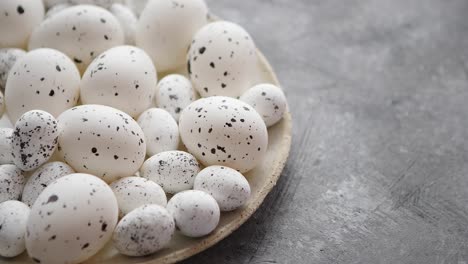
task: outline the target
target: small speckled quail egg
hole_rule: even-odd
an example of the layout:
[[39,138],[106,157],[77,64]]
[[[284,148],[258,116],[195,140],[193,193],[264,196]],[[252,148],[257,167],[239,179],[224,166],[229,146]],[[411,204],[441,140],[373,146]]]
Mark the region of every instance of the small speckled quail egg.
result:
[[26,224],[29,214],[30,210],[28,206],[21,202],[17,201],[6,201],[1,203],[0,204],[0,251],[0,256],[5,257],[14,257],[20,255],[25,249],[25,242]]
[[59,4],[55,5],[49,9],[47,11],[45,15],[45,19],[47,19],[58,13],[63,10],[67,8],[72,6],[71,4],[67,3],[61,3],[63,4]]
[[54,152],[57,146],[58,131],[57,126],[57,122],[54,117],[45,111],[37,110],[31,110],[22,115],[15,125],[13,134],[11,139],[13,160],[17,167],[25,171],[30,171],[37,168],[46,162]]
[[181,151],[165,151],[157,154],[145,161],[140,171],[141,176],[157,183],[168,193],[175,193],[192,188],[194,180],[200,169],[197,161],[191,154]]
[[69,2],[73,4],[82,5],[86,4],[91,5],[101,6],[101,7],[109,9],[114,3],[124,3],[124,0],[69,0]]
[[0,128],[0,165],[5,164],[13,164],[13,159],[11,147],[11,140],[13,132],[13,128]]
[[165,208],[155,204],[144,205],[132,211],[123,218],[118,224],[114,232],[113,239],[114,245],[120,253],[129,256],[145,256],[156,252],[165,247],[170,241],[175,230],[175,225],[173,217]]
[[26,47],[27,41],[33,30],[38,24],[40,24],[44,17],[44,6],[42,0],[2,0],[0,7],[0,48],[5,47],[13,47],[22,48]]
[[179,120],[179,127],[182,141],[190,153],[194,155],[200,162],[206,166],[215,165],[224,165],[237,170],[242,173],[248,171],[253,168],[261,161],[267,150],[268,139],[268,135],[266,126],[259,114],[249,105],[239,100],[228,97],[214,96],[197,100],[184,109]]
[[79,93],[80,75],[76,67],[70,59],[64,54],[56,50],[50,49],[38,49],[28,53],[19,59],[10,72],[6,86],[5,96],[7,112],[12,122],[14,122],[24,113],[30,110],[44,110],[56,116],[77,104]]
[[18,59],[25,55],[27,53],[23,50],[14,48],[6,48],[4,49],[0,49],[0,91],[4,91],[6,84],[7,78],[10,71],[10,70]]
[[95,57],[104,51],[110,48],[124,43],[124,33],[117,19],[108,11],[100,7],[87,5],[79,5],[68,8],[45,20],[34,30],[29,41],[29,50],[44,47],[54,48],[61,51],[69,56],[75,63],[82,73]]
[[55,180],[64,176],[75,173],[75,172],[70,166],[65,163],[59,161],[47,163],[40,167],[30,176],[25,185],[23,191],[22,197],[22,201],[31,207],[34,203],[37,198],[44,189],[51,183]]
[[275,124],[280,120],[281,120],[286,110],[287,102],[286,98],[284,94],[280,88],[274,85],[270,84],[259,84],[246,91],[240,98],[240,100],[245,102],[253,107],[261,116],[267,126],[267,127],[271,126]]
[[81,263],[95,254],[111,239],[113,231],[118,221],[118,208],[117,201],[110,187],[102,180],[92,175],[86,174],[71,174],[55,180],[41,193],[32,207],[27,223],[26,239],[26,248],[29,256],[37,263]]
[[168,112],[162,109],[156,108],[150,108],[141,114],[137,120],[144,133],[146,139],[147,149],[147,153],[150,157],[158,153],[171,150],[176,150],[178,147],[180,139],[179,138],[179,133],[178,126],[176,122]]
[[136,27],[138,20],[138,19],[130,8],[121,4],[113,4],[110,8],[110,12],[116,17],[120,24],[123,30],[125,37],[125,44],[132,45],[136,44],[135,43],[135,37]]
[[195,90],[194,90],[190,81],[185,76],[177,74],[171,74],[161,79],[157,86],[155,101],[156,106],[165,110],[169,112],[177,122],[179,119],[180,113],[184,108],[197,99],[197,95]]
[[194,190],[188,190],[176,194],[170,199],[166,208],[171,213],[174,218],[176,225],[184,235],[191,237],[199,237],[204,236],[212,232],[218,225],[220,217],[220,209],[215,199],[210,195],[202,191]]
[[20,197],[24,187],[25,181],[24,173],[18,168],[14,165],[10,164],[0,165],[0,202],[11,200],[18,200]]
[[220,21],[206,25],[196,33],[188,54],[188,71],[195,88],[202,97],[206,97],[215,95],[235,97],[239,96],[246,90],[251,87],[251,76],[257,64],[255,45],[250,36],[242,27],[233,23],[224,21]]
[[152,62],[148,55],[142,50],[136,47],[130,46],[119,46],[108,50],[97,57],[89,66],[83,76],[81,83],[81,101],[85,104],[100,104],[113,107],[125,112],[131,116],[136,117],[145,110],[150,107],[157,82],[157,78],[156,71]]
[[211,166],[204,169],[196,176],[194,184],[194,189],[206,192],[213,196],[219,205],[221,211],[232,211],[244,205],[250,196],[250,186],[248,182],[242,174],[235,170],[224,166]]
[[146,144],[144,140],[143,132],[136,121],[123,112],[111,107],[100,105],[81,105],[66,111],[60,115],[58,119],[60,134],[58,140],[59,144],[58,153],[61,158],[78,172],[89,173],[98,176],[108,182],[112,182],[119,178],[135,174],[144,162],[146,151]]
[[145,7],[148,1],[149,0],[125,0],[125,5],[132,9],[135,14],[139,17],[141,13]]
[[136,40],[137,46],[141,47],[151,56],[158,71],[164,71],[172,70],[184,65],[186,61],[186,54],[193,36],[195,32],[207,23],[207,16],[208,10],[204,0],[180,0],[174,1],[158,0],[148,1],[148,3],[141,14],[136,31]]
[[112,183],[110,186],[114,192],[118,202],[119,206],[119,216],[122,217],[138,207],[147,204],[157,204],[165,207],[167,203],[167,199],[163,189],[156,183],[147,179],[139,177],[126,177]]

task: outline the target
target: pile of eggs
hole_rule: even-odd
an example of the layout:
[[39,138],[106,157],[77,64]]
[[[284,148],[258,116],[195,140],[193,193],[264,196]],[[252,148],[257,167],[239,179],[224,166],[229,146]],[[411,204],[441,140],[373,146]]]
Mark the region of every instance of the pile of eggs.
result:
[[[167,247],[175,231],[189,237],[201,237],[210,234],[217,226],[222,212],[235,210],[244,206],[251,195],[249,182],[243,175],[260,164],[268,148],[268,128],[280,121],[288,105],[281,89],[271,84],[255,83],[253,76],[257,66],[256,47],[250,35],[240,26],[226,21],[210,22],[207,7],[203,0],[132,0],[1,0],[0,6],[0,115],[11,121],[11,128],[0,128],[0,257],[14,257],[26,250],[31,259],[38,263],[80,263],[92,257],[110,241],[121,254],[132,256],[145,256]],[[158,74],[165,77],[158,81]]]

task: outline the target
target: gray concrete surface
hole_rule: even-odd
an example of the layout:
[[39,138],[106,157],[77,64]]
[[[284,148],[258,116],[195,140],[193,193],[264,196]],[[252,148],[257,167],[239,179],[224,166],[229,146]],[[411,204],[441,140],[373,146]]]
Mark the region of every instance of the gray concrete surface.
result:
[[249,0],[207,0],[213,12],[246,27],[274,67],[287,93],[294,120],[292,152],[279,183],[254,216],[235,233],[212,248],[184,262],[189,263],[467,263],[468,257],[468,0],[462,0]]

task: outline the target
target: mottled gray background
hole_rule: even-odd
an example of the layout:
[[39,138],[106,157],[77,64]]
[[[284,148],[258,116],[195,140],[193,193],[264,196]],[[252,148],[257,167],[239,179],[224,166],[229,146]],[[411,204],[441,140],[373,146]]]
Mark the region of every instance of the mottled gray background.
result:
[[241,24],[248,30],[274,67],[286,91],[294,119],[293,142],[289,160],[277,185],[254,216],[232,235],[210,249],[184,262],[186,263],[468,263],[468,0],[242,0],[206,0],[213,12],[224,18]]

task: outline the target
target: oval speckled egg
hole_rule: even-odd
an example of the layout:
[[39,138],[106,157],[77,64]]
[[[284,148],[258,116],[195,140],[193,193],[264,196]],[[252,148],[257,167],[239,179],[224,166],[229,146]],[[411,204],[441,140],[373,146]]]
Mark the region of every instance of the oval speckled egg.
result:
[[136,117],[145,110],[150,107],[157,82],[157,76],[156,71],[152,62],[148,55],[142,50],[136,47],[130,46],[119,46],[106,51],[97,57],[89,66],[83,76],[81,83],[81,101],[85,104],[100,104],[113,107],[125,112],[131,116]]
[[215,96],[213,95],[223,96],[238,97],[246,90],[251,87],[251,79],[257,63],[257,59],[255,45],[250,36],[242,27],[233,23],[224,21],[220,21],[206,25],[196,33],[188,54],[188,71],[193,84],[202,97]]
[[89,173],[100,177],[106,181],[111,182],[119,178],[135,174],[138,170],[144,161],[146,149],[143,132],[137,123],[129,116],[123,112],[111,107],[100,105],[82,105],[68,110],[61,114],[58,119],[60,133],[58,141],[59,142],[58,153],[61,158],[78,172]]
[[194,184],[194,189],[206,192],[213,196],[213,198],[217,201],[221,211],[232,211],[244,205],[250,196],[251,191],[249,183],[242,174],[235,170],[224,166],[218,166],[211,166],[204,169],[196,176]]
[[26,248],[29,256],[37,263],[81,263],[95,254],[110,240],[118,219],[118,207],[116,199],[110,187],[103,180],[88,174],[71,174],[58,179],[51,184],[41,193],[32,207],[27,223],[26,242]]
[[42,0],[2,0],[0,7],[0,48],[7,47],[25,48],[29,37],[34,28],[39,24],[40,24],[44,17],[44,6]]
[[23,191],[22,198],[21,200],[26,204],[31,207],[34,203],[37,198],[44,189],[51,183],[55,180],[64,176],[75,173],[75,172],[70,166],[65,163],[58,161],[54,162],[47,163],[40,167],[30,176],[25,185]]
[[146,160],[140,170],[141,176],[157,183],[168,193],[176,193],[182,191],[192,189],[195,177],[199,171],[199,165],[196,159],[189,153],[181,151],[165,151],[157,154]]
[[162,109],[156,108],[151,108],[142,113],[139,117],[137,121],[144,133],[146,139],[147,149],[147,155],[152,156],[158,153],[177,149],[180,141],[179,136],[179,132],[178,125],[168,112]]
[[268,138],[268,134],[265,124],[260,116],[252,107],[245,103],[236,99],[227,97],[214,96],[197,100],[184,109],[179,120],[179,127],[182,140],[190,153],[194,155],[198,160],[206,166],[215,165],[224,165],[240,171],[241,173],[246,172],[253,168],[261,161],[267,150]]
[[13,160],[11,144],[11,140],[13,132],[13,128],[0,128],[0,165],[5,164],[13,164]]
[[56,50],[50,49],[38,49],[28,53],[18,60],[11,70],[9,75],[5,93],[6,105],[7,111],[11,121],[14,122],[24,113],[30,110],[44,110],[56,117],[65,110],[74,106],[78,102],[79,92],[80,76],[76,67],[70,59],[64,54]]
[[18,168],[14,165],[10,164],[6,164],[4,165],[0,165],[0,202],[11,200],[18,200],[21,196],[24,187],[25,181],[24,173]]
[[138,19],[130,8],[124,5],[120,4],[116,3],[118,4],[113,4],[110,8],[110,12],[116,17],[120,24],[123,30],[125,38],[125,44],[132,45],[136,44],[135,43],[136,25],[137,25]]
[[210,195],[204,192],[196,190],[189,190],[178,193],[171,198],[168,203],[166,208],[171,213],[175,220],[176,225],[184,235],[191,237],[199,237],[204,236],[212,232],[218,225],[220,217],[220,209],[215,199]]
[[108,11],[100,7],[87,5],[79,5],[68,8],[45,20],[35,29],[31,36],[29,43],[29,50],[44,47],[54,48],[61,51],[69,56],[75,63],[82,73],[95,57],[104,51],[110,48],[124,43],[124,33],[117,19]]
[[163,189],[156,183],[145,178],[139,177],[126,177],[113,182],[110,186],[114,192],[118,202],[119,206],[119,216],[122,217],[138,207],[147,204],[157,204],[161,206],[165,207],[167,203],[167,199]]
[[26,224],[30,211],[29,207],[23,203],[18,201],[7,201],[0,203],[0,250],[0,256],[5,257],[14,257],[22,253],[25,249],[25,242]]
[[155,204],[140,206],[128,214],[119,222],[114,232],[113,239],[114,245],[120,253],[129,256],[145,256],[156,252],[168,245],[175,231],[175,225],[173,217],[165,208]]
[[25,171],[30,171],[37,168],[47,161],[54,152],[56,148],[58,135],[57,122],[54,117],[45,111],[37,110],[31,110],[22,115],[15,125],[11,141],[12,143],[12,149],[13,161],[17,167]]
[[207,23],[208,8],[203,0],[180,0],[176,1],[154,0],[148,3],[141,14],[136,31],[136,40],[137,46],[141,47],[151,56],[158,71],[164,71],[172,70],[184,65],[186,61],[186,54],[193,36],[195,32]]
[[156,106],[165,110],[169,112],[176,121],[178,121],[181,112],[184,108],[197,99],[197,93],[193,88],[191,82],[185,76],[177,74],[171,74],[161,79],[157,86],[155,98],[155,102]]
[[281,120],[286,110],[287,102],[286,98],[284,94],[280,88],[274,85],[270,84],[259,84],[246,91],[240,98],[240,100],[245,102],[253,107],[261,116],[267,126],[267,127],[271,126],[275,124],[280,120]]
[[4,49],[0,49],[0,90],[3,91],[5,90],[7,78],[10,71],[10,70],[18,59],[25,55],[27,53],[23,50],[14,48],[6,48]]

